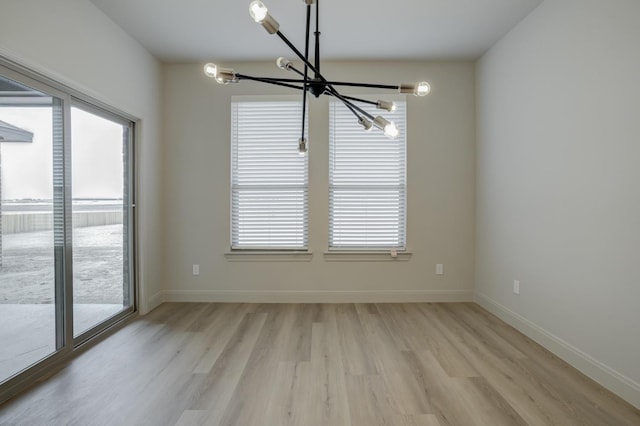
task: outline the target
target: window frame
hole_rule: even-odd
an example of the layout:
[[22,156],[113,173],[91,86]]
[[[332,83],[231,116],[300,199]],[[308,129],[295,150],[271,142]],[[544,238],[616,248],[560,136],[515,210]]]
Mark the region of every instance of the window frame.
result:
[[[290,255],[290,259],[305,261],[311,258],[304,254],[310,254],[309,245],[309,150],[303,157],[297,150],[300,131],[299,124],[295,131],[291,130],[291,142],[287,141],[296,157],[305,159],[304,163],[303,192],[302,200],[303,204],[302,215],[302,242],[300,246],[292,245],[288,246],[284,245],[235,244],[234,233],[238,227],[234,222],[236,218],[234,197],[239,189],[234,176],[237,170],[235,166],[236,157],[238,125],[237,121],[237,105],[244,103],[255,103],[274,104],[278,103],[289,104],[291,108],[299,108],[299,113],[289,120],[293,123],[301,123],[302,113],[300,96],[282,95],[266,95],[264,96],[231,96],[231,108],[230,155],[229,210],[230,214],[229,243],[230,251],[224,254],[227,259],[236,261],[245,260],[254,260],[263,261],[283,257],[279,255]],[[309,105],[308,100],[305,106],[307,109],[305,129],[305,136],[308,140],[309,127],[308,122],[309,115],[308,111]],[[265,188],[275,188],[279,185],[272,186],[265,185]],[[253,190],[258,190],[254,185]]]
[[[403,147],[400,160],[403,164],[402,177],[402,182],[399,186],[401,192],[398,198],[401,203],[398,224],[399,229],[397,245],[373,244],[369,245],[357,244],[334,244],[335,239],[333,226],[334,202],[333,196],[336,185],[333,181],[333,172],[331,168],[335,160],[336,131],[341,130],[336,128],[336,107],[342,109],[341,116],[353,116],[353,126],[357,125],[355,116],[339,101],[332,99],[329,103],[329,141],[328,153],[329,157],[328,170],[328,228],[327,252],[325,252],[325,259],[334,261],[339,260],[344,261],[348,259],[355,260],[385,260],[391,253],[391,260],[408,260],[411,254],[407,248],[407,210],[408,202],[407,179],[408,175],[407,158],[408,147],[407,142],[407,101],[406,96],[398,95],[358,95],[363,99],[374,101],[382,98],[396,102],[400,106],[398,114],[402,116],[395,116],[391,113],[384,111],[376,110],[374,106],[366,105],[358,105],[374,116],[379,115],[396,122],[400,130],[399,139],[392,140],[387,138],[377,129],[373,129],[375,139],[383,138],[390,143],[402,143]],[[372,189],[385,185],[361,185]],[[353,129],[344,127],[348,132]]]

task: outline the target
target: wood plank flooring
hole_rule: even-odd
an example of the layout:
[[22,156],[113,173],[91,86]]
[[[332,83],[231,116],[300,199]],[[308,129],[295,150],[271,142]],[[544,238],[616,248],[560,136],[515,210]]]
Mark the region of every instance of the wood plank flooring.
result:
[[485,425],[640,425],[640,411],[618,398],[476,304],[182,304],[174,303],[163,305],[80,355],[53,377],[0,407],[0,425],[110,425],[365,426],[388,425],[408,426]]

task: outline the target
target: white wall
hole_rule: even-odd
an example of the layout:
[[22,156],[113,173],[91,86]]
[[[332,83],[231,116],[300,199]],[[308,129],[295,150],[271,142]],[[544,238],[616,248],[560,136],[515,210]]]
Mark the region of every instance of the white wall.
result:
[[[427,98],[408,97],[408,248],[414,255],[408,262],[330,262],[324,258],[328,237],[328,101],[324,98],[310,100],[310,248],[313,253],[311,262],[231,262],[223,254],[229,251],[230,100],[232,95],[295,94],[290,90],[250,82],[221,86],[203,75],[202,64],[168,65],[165,69],[165,93],[164,128],[166,151],[166,275],[168,283],[167,300],[261,300],[284,301],[404,300],[470,300],[474,265],[474,217],[475,108],[474,67],[472,63],[407,63],[363,62],[357,63],[323,64],[323,73],[331,78],[395,83],[428,79],[434,88]],[[282,75],[273,62],[234,64],[238,72],[255,75]],[[435,263],[444,263],[445,275],[435,276]],[[191,264],[200,264],[200,276],[191,276]]]
[[162,192],[161,177],[162,153],[160,141],[161,71],[159,63],[135,41],[86,0],[3,0],[0,5],[0,55],[4,56],[140,119],[140,137],[137,142],[139,185],[138,211],[139,217],[139,269],[141,309],[144,313],[160,302],[157,296],[162,288],[161,262],[162,250],[162,213],[161,206]]
[[[477,66],[478,109],[476,290],[477,300],[631,402],[640,407],[640,102],[640,3],[636,0],[547,0],[482,57]],[[521,295],[511,292],[514,278],[521,281]]]

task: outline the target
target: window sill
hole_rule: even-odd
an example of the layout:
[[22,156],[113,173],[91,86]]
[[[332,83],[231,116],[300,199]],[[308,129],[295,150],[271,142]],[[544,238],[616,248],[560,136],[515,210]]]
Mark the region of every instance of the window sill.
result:
[[345,262],[385,262],[383,261],[398,262],[409,261],[414,253],[406,251],[398,252],[396,257],[392,257],[390,251],[328,251],[324,253],[324,258],[326,261]]
[[226,252],[224,255],[227,261],[238,262],[310,262],[314,253],[307,251],[254,251],[248,250],[246,251],[238,251]]

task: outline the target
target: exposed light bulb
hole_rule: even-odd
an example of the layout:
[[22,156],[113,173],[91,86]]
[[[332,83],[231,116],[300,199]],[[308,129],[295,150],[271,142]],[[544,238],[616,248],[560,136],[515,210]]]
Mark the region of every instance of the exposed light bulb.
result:
[[207,63],[204,67],[204,71],[205,75],[216,80],[220,84],[227,84],[231,82],[238,82],[235,73],[232,69],[218,67],[216,64],[211,63]]
[[300,155],[304,155],[308,150],[308,141],[305,139],[307,138],[300,138],[298,142],[298,151]]
[[364,117],[360,117],[358,121],[359,124],[363,126],[365,132],[368,132],[372,130],[373,124],[371,121]]
[[395,123],[391,121],[386,120],[383,116],[378,116],[374,119],[373,123],[378,129],[382,130],[387,137],[394,139],[399,136],[399,131]]
[[396,106],[394,102],[381,100],[378,100],[376,105],[378,109],[382,109],[387,111],[392,112],[396,110]]
[[391,122],[385,126],[384,129],[384,134],[388,137],[392,139],[396,139],[399,135],[399,130],[394,122]]
[[250,14],[252,18],[257,23],[262,23],[268,15],[268,9],[262,1],[258,0],[254,0],[250,5]]
[[279,25],[277,21],[268,13],[268,9],[262,1],[258,0],[254,0],[250,5],[249,9],[251,17],[253,18],[255,22],[261,24],[269,34],[273,34],[277,33],[279,29]]
[[399,85],[399,92],[405,94],[412,94],[416,96],[425,96],[429,94],[431,90],[431,88],[428,82],[423,81],[415,84],[411,83],[403,83]]
[[276,61],[277,67],[284,70],[288,70],[291,67],[292,63],[292,62],[287,59],[283,57],[279,57]]
[[204,72],[206,76],[212,78],[216,78],[217,74],[217,65],[212,63],[206,63],[204,67]]
[[429,94],[431,90],[431,88],[428,82],[424,81],[422,82],[417,83],[414,93],[417,96],[425,96]]

